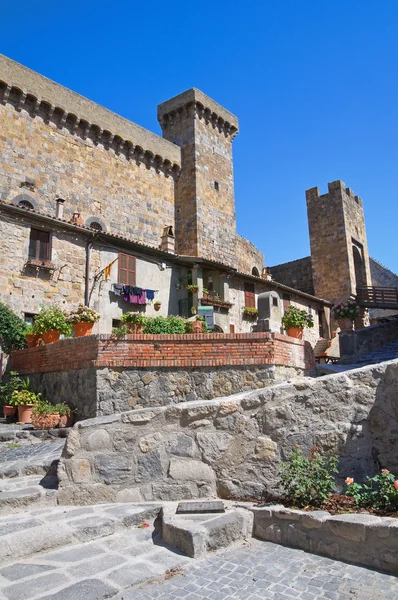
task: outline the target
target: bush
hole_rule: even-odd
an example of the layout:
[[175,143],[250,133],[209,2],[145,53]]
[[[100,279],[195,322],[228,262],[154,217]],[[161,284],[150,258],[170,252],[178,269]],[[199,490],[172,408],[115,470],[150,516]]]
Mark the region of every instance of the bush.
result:
[[46,332],[46,331],[55,330],[62,334],[69,335],[71,332],[71,326],[67,323],[65,315],[61,309],[56,307],[51,307],[49,308],[42,309],[35,319],[34,328],[37,333],[42,334]]
[[183,334],[186,332],[185,327],[185,321],[182,317],[174,316],[165,317],[160,316],[156,317],[148,317],[145,322],[144,327],[143,333],[148,334]]
[[357,505],[363,507],[372,507],[378,510],[398,510],[398,479],[386,469],[382,469],[381,473],[371,478],[367,477],[366,483],[361,484],[355,483],[353,478],[347,477],[345,481],[346,486],[345,495],[353,497]]
[[26,348],[26,340],[25,335],[26,329],[26,325],[23,320],[19,317],[9,308],[0,302],[0,347],[6,354],[10,354],[12,350],[21,349]]
[[284,314],[282,318],[282,324],[285,330],[292,328],[303,328],[307,327],[311,328],[314,326],[313,317],[304,310],[299,309],[291,305],[288,310]]
[[304,457],[299,446],[289,456],[288,461],[280,465],[280,484],[283,488],[289,500],[293,501],[298,506],[303,507],[308,505],[313,506],[321,506],[327,501],[329,493],[333,490],[335,485],[334,474],[337,473],[338,457],[334,456],[327,456],[323,454],[321,449],[315,446],[311,450],[309,458]]
[[338,320],[339,319],[348,318],[354,321],[358,317],[360,313],[360,308],[354,299],[349,299],[345,302],[339,302],[331,308],[331,312],[333,317]]
[[0,403],[3,405],[11,405],[11,399],[13,392],[22,390],[24,387],[24,382],[17,372],[11,371],[9,376],[0,386]]
[[137,325],[144,325],[147,319],[142,313],[136,312],[127,312],[122,315],[120,320],[122,324],[127,323],[131,323]]

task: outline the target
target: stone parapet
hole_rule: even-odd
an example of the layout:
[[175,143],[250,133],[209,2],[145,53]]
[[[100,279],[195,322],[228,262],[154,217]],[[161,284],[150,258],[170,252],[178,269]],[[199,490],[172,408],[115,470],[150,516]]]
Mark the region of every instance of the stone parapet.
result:
[[374,569],[380,570],[394,574],[398,574],[398,519],[381,517],[368,514],[344,514],[333,516],[329,513],[321,510],[312,512],[288,509],[278,505],[262,508],[253,508],[254,518],[253,536],[259,539],[293,547],[341,561],[345,561]]
[[358,359],[369,353],[382,347],[389,343],[398,339],[398,318],[389,322],[375,325],[356,330],[344,330],[339,332],[340,354],[341,362],[347,364],[355,363]]

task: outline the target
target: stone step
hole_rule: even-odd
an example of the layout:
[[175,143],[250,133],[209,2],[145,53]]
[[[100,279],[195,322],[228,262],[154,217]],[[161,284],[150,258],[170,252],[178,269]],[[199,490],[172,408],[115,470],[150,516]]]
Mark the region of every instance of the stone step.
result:
[[27,511],[12,515],[11,520],[9,516],[0,516],[0,534],[2,543],[0,545],[0,564],[22,558],[35,557],[38,553],[54,549],[88,542],[92,540],[111,536],[117,533],[124,533],[147,520],[152,525],[162,509],[160,505],[150,504],[144,505],[120,504],[104,505],[80,507],[60,506]]
[[209,553],[248,541],[252,537],[253,517],[247,510],[239,508],[229,507],[224,514],[176,514],[175,507],[171,506],[164,506],[162,512],[162,538],[164,542],[179,549],[188,556],[194,558],[203,558]]
[[45,476],[31,476],[0,480],[0,515],[12,513],[33,505],[37,508],[47,506],[56,506],[58,495],[58,481],[56,475],[49,475]]
[[63,439],[67,437],[70,430],[70,428],[58,428],[47,430],[40,430],[34,429],[32,425],[6,424],[0,422],[0,449],[12,443],[21,445],[39,443],[45,441],[57,441],[61,438]]
[[[67,519],[70,521],[87,520],[95,517],[99,520],[114,518],[118,510],[127,518],[128,527],[123,526],[109,535],[98,537],[90,541],[77,541],[65,547],[50,548],[19,561],[11,560],[2,563],[0,569],[0,597],[9,600],[77,600],[81,599],[94,600],[117,597],[125,590],[149,580],[163,579],[167,572],[178,572],[193,561],[189,558],[163,544],[157,530],[154,526],[154,518],[161,508],[142,506],[134,516],[130,508],[131,519],[127,516],[129,509],[128,505],[113,505],[114,512],[109,512],[107,506],[79,508],[63,507],[59,515],[56,510],[48,513],[47,520],[53,529]],[[143,521],[148,521],[150,526],[144,528],[136,527]],[[30,528],[25,533],[27,538],[35,528]],[[68,510],[62,520],[62,510]],[[61,530],[58,537],[65,535]]]
[[56,464],[60,457],[65,443],[65,438],[59,438],[52,441],[47,441],[23,445],[10,444],[6,446],[2,445],[0,449],[0,480],[4,478],[13,478],[28,475],[44,475],[48,473],[51,468],[55,469]]

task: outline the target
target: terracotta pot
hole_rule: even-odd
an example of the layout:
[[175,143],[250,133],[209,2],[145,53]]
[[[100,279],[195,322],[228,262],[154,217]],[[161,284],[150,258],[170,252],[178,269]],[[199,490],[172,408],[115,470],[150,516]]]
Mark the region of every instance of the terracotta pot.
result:
[[68,415],[61,415],[59,419],[59,428],[71,427],[73,424],[73,414],[72,412]]
[[31,417],[31,422],[33,426],[37,429],[52,429],[57,427],[59,423],[60,419],[60,415],[58,413],[46,414],[35,414],[33,413]]
[[28,348],[31,348],[39,346],[41,341],[41,336],[38,334],[26,334],[26,340]]
[[352,330],[353,328],[353,322],[351,319],[347,318],[340,318],[342,319],[338,319],[338,323],[341,330]]
[[10,418],[15,416],[16,410],[16,406],[3,405],[3,413],[5,418]]
[[45,344],[48,344],[53,343],[58,341],[60,337],[60,332],[56,330],[50,330],[48,331],[47,331],[42,334],[42,338]]
[[299,327],[293,327],[288,329],[287,330],[287,335],[294,338],[299,339],[301,340],[303,335],[303,328]]
[[34,405],[32,404],[25,404],[23,405],[18,405],[18,422],[24,424],[31,424],[32,422],[32,409]]
[[161,304],[156,304],[155,302],[154,307],[155,311],[159,311],[161,307]]
[[94,324],[93,322],[79,322],[73,324],[73,328],[74,336],[77,337],[82,337],[91,335],[93,330]]
[[129,332],[129,333],[138,334],[142,333],[143,329],[143,324],[135,323],[126,323],[127,328]]
[[192,326],[192,333],[203,333],[203,322],[201,321],[193,321]]

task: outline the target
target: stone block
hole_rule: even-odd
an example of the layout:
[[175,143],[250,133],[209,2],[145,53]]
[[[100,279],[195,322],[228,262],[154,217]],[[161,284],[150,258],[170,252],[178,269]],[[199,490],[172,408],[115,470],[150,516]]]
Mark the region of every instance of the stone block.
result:
[[258,437],[255,448],[255,459],[266,462],[270,462],[275,460],[277,448],[277,444],[269,437]]
[[91,471],[91,466],[89,460],[85,459],[81,459],[75,458],[70,461],[69,466],[70,471],[72,479],[76,485],[77,484],[85,483],[90,479]]
[[87,448],[90,451],[106,450],[110,448],[111,444],[110,436],[108,432],[104,429],[98,429],[89,435],[86,442]]
[[100,476],[106,484],[118,484],[132,478],[133,468],[132,460],[122,455],[114,453],[115,454],[97,454],[95,458],[95,468],[98,472]]
[[138,461],[136,481],[138,482],[153,481],[162,478],[164,475],[164,469],[161,454],[159,450],[155,450],[139,456]]
[[198,461],[174,459],[172,458],[170,462],[169,475],[172,479],[179,481],[191,481],[197,483],[215,483],[215,475],[210,466]]

